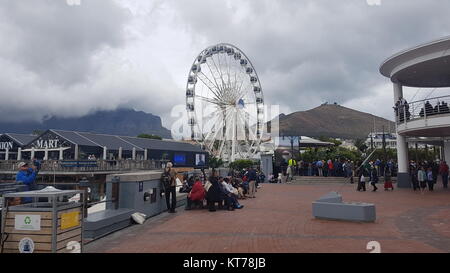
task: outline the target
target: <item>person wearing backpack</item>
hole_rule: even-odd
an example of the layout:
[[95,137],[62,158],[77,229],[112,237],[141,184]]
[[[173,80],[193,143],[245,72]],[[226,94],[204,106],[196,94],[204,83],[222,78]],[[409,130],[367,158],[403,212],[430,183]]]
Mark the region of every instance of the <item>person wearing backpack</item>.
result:
[[[163,185],[166,201],[167,208],[169,213],[175,213],[176,203],[176,177],[177,173],[176,172],[173,168],[172,162],[168,162],[165,169],[164,170],[161,180]],[[171,198],[172,202],[170,204],[170,200]]]

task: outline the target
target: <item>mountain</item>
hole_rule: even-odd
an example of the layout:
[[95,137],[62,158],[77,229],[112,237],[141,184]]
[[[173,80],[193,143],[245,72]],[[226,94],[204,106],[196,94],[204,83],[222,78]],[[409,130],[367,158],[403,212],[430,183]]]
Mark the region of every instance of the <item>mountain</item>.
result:
[[9,123],[0,122],[0,132],[27,133],[31,133],[35,130],[57,129],[89,132],[128,136],[136,136],[142,133],[159,135],[164,138],[171,138],[171,132],[162,126],[161,117],[140,111],[128,109],[119,109],[112,111],[99,111],[82,117],[74,118],[61,118],[53,117],[42,122],[43,123],[35,122]]
[[376,131],[382,132],[384,126],[384,131],[395,131],[395,123],[386,119],[335,104],[325,104],[310,110],[297,112],[287,115],[281,114],[279,117],[280,135],[297,135],[313,137],[327,137],[349,139],[363,139],[367,138],[368,134],[372,132],[375,124]]

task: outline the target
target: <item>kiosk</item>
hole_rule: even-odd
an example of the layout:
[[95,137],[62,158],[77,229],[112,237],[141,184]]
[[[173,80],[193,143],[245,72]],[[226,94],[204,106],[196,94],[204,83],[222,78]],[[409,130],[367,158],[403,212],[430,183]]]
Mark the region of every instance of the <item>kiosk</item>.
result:
[[2,253],[80,253],[83,249],[82,235],[84,212],[84,206],[82,202],[71,201],[70,198],[77,194],[83,197],[85,191],[75,190],[58,190],[52,187],[48,187],[43,190],[13,193],[4,194],[4,206],[2,210],[1,237],[1,244],[0,248]]

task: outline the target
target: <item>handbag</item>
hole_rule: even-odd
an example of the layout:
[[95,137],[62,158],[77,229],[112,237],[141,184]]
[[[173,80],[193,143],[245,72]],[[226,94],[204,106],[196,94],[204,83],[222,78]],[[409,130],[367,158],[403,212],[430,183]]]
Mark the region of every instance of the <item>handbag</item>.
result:
[[238,190],[237,189],[233,187],[233,191],[232,189],[233,194],[237,196],[238,194]]
[[207,181],[204,186],[206,192],[208,192],[209,189],[212,185],[210,181]]

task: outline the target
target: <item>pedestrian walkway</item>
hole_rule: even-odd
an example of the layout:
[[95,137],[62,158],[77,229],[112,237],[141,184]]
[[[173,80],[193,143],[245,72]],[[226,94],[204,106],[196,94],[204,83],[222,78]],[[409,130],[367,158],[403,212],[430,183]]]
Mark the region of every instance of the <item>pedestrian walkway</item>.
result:
[[[356,192],[355,185],[348,184],[344,185],[331,184],[309,185],[281,184],[264,184],[254,198],[240,201],[245,206],[243,210],[209,212],[205,210],[184,211],[180,207],[176,214],[163,213],[146,221],[144,225],[136,225],[87,244],[85,248],[85,252],[149,252],[164,253],[173,252],[190,253],[194,252],[209,253],[219,253],[236,252],[243,253],[266,252],[271,253],[286,252],[295,253],[324,252],[341,253],[356,252],[367,253],[366,244],[371,241],[378,241],[381,245],[381,252],[450,252],[450,191],[439,188],[437,191],[423,195],[408,189],[396,189],[392,192],[381,191],[377,192]],[[312,218],[311,202],[329,192],[338,190],[342,194],[344,201],[368,202],[376,204],[377,218],[376,223],[359,223],[319,220]]]

